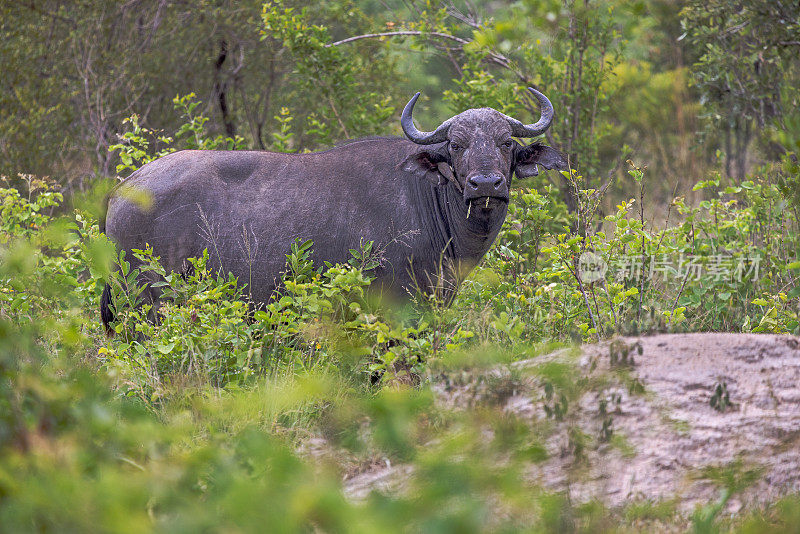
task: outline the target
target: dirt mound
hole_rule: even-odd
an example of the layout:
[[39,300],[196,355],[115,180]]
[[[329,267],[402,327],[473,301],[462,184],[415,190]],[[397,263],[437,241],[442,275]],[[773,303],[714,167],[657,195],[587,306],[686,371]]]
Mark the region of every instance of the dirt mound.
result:
[[[601,371],[611,366],[611,350],[627,352],[633,359],[631,373],[644,387],[644,395],[631,394],[629,389],[618,389],[619,408],[612,411],[613,431],[624,438],[631,449],[624,451],[601,447],[589,453],[586,471],[579,477],[569,477],[569,464],[557,460],[549,463],[538,474],[547,485],[566,487],[579,500],[595,497],[613,507],[638,499],[661,500],[676,498],[684,510],[715,499],[722,483],[749,486],[729,502],[729,510],[734,511],[743,505],[772,501],[784,494],[800,491],[800,345],[794,337],[748,334],[686,334],[624,339],[622,345],[603,344],[584,347],[581,368]],[[581,401],[581,427],[590,433],[599,400],[597,392],[589,392]]]
[[[528,478],[553,489],[567,491],[576,502],[598,499],[610,507],[620,507],[632,501],[673,501],[684,512],[717,499],[721,486],[734,487],[735,495],[727,504],[728,511],[773,501],[780,496],[800,491],[800,341],[790,336],[712,333],[668,335],[624,339],[581,347],[580,351],[564,350],[489,371],[495,378],[517,374],[525,387],[517,387],[501,400],[506,411],[533,422],[551,420],[553,429],[545,440],[550,459],[530,466]],[[565,362],[575,367],[577,380],[590,385],[579,392],[564,418],[554,417],[555,404],[547,398],[539,368],[551,362]],[[371,489],[397,487],[411,474],[404,466],[382,466],[377,472],[365,472],[345,482],[351,496],[359,497]],[[442,404],[459,409],[485,401],[484,393],[466,383],[454,388],[448,378],[446,388],[440,383],[434,386]],[[590,438],[585,449],[575,454],[575,428]]]

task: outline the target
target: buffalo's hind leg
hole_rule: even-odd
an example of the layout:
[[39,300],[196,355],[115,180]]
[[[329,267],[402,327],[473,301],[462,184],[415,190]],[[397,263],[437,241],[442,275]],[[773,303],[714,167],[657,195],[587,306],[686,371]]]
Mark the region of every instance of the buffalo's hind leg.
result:
[[[152,286],[152,283],[156,281],[151,276],[141,275],[138,282],[144,286],[136,298],[135,306],[140,307],[146,304],[151,305],[147,314],[147,320],[156,325],[160,322],[159,317],[160,299],[162,292],[157,288]],[[117,305],[114,301],[111,283],[106,283],[103,290],[100,301],[100,312],[101,320],[107,336],[112,337],[115,332],[114,326],[112,324],[118,317]],[[122,291],[128,292],[127,284],[122,280]]]
[[113,304],[110,284],[106,283],[101,297],[100,310],[101,320],[104,326],[106,334],[109,337],[113,336],[114,330],[111,325],[115,318],[114,312],[112,309]]

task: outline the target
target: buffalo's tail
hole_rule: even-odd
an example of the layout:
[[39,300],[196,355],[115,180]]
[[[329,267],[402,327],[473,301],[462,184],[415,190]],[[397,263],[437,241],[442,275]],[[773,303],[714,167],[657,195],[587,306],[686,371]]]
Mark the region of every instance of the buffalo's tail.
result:
[[102,209],[99,220],[99,228],[101,233],[106,233],[106,221],[108,212],[108,208],[111,195],[111,191],[108,194],[104,196],[102,205]]
[[114,332],[113,328],[111,326],[111,322],[114,320],[115,316],[111,308],[112,302],[111,288],[110,284],[107,283],[104,288],[101,298],[100,309],[101,319],[107,335],[112,336]]
[[[101,319],[105,329],[106,333],[109,337],[113,335],[114,331],[111,325],[115,317],[114,313],[111,308],[113,303],[110,284],[106,283],[101,297],[100,308]],[[109,193],[104,196],[102,206],[102,211],[99,218],[99,228],[101,233],[105,234],[106,230],[106,222],[108,211],[109,202],[115,187]]]

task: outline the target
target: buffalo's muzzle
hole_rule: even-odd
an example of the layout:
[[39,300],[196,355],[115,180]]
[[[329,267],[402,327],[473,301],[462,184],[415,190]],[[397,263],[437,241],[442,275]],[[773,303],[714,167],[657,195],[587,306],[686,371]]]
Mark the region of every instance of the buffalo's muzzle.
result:
[[464,193],[465,200],[469,201],[478,198],[484,197],[499,198],[507,201],[509,198],[509,192],[503,175],[491,174],[486,175],[482,174],[480,175],[475,175],[467,179],[467,181]]

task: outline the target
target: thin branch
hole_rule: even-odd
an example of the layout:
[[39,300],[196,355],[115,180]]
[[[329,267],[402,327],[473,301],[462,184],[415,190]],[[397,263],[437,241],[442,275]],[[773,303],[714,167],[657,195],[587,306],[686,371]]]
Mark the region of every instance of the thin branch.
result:
[[[384,32],[358,35],[324,45],[327,47],[333,47],[365,39],[375,38],[405,36],[427,36],[450,40],[458,43],[463,46],[472,42],[443,32],[411,30],[400,30],[402,31]],[[494,51],[488,53],[487,59],[496,64],[515,73],[520,80],[526,84],[530,84],[530,79],[522,73],[513,68],[511,60],[507,57]]]
[[[459,10],[452,2],[446,8],[448,15],[473,28],[474,29],[480,29],[480,24],[476,16],[472,13],[466,15]],[[467,7],[473,7],[468,5]]]
[[452,40],[461,44],[464,45],[469,43],[469,41],[452,35],[440,32],[430,32],[407,30],[402,31],[386,32],[368,34],[364,34],[351,37],[325,45],[325,47],[332,47],[364,39],[382,37],[405,36],[420,36],[424,35]]
[[332,98],[329,94],[328,96],[328,100],[332,110],[340,126],[341,127],[346,138],[350,137],[347,131],[347,129],[339,114]]
[[668,324],[671,326],[674,317],[674,313],[680,298],[685,288],[686,284],[688,280],[689,274],[691,272],[688,268],[684,277],[680,288],[678,293],[675,298],[672,306],[670,312]]

